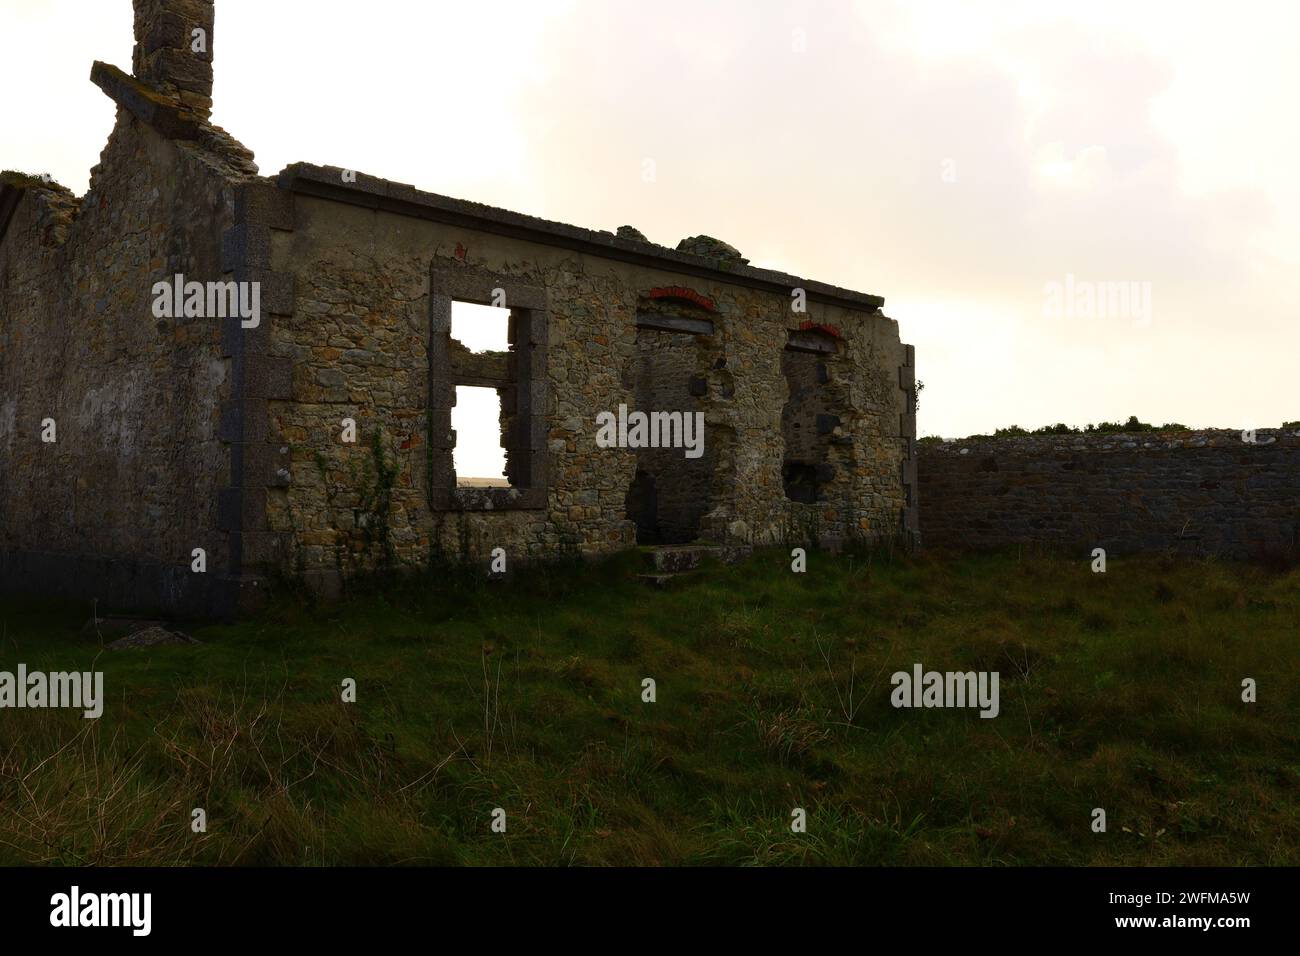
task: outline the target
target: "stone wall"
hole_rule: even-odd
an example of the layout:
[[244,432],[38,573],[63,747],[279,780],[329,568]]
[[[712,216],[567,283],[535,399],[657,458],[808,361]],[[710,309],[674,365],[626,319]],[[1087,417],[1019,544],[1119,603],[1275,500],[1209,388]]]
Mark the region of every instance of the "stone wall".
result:
[[[709,509],[698,521],[703,539],[763,543],[786,540],[794,528],[828,541],[896,535],[902,526],[909,496],[901,478],[911,445],[909,395],[902,385],[911,352],[899,342],[896,323],[874,311],[810,301],[807,315],[792,314],[790,291],[764,291],[738,281],[655,268],[441,220],[421,215],[422,193],[363,176],[350,184],[340,170],[295,166],[280,177],[280,192],[292,194],[291,228],[270,230],[269,268],[292,275],[295,292],[292,314],[271,318],[268,351],[292,368],[290,389],[267,405],[269,441],[287,451],[287,481],[267,490],[266,529],[277,543],[280,564],[330,590],[347,575],[386,561],[417,566],[436,556],[480,558],[499,546],[518,559],[572,551],[608,553],[634,545],[637,527],[626,511],[638,464],[637,450],[596,447],[597,414],[646,402],[706,412]],[[450,507],[433,503],[446,481],[440,462],[456,437],[430,415],[431,355],[441,328],[431,321],[431,303],[448,291],[430,284],[454,286],[451,297],[488,302],[493,287],[518,287],[543,296],[545,377],[532,385],[529,418],[545,428],[546,477],[540,500],[511,504],[512,489],[496,489],[496,507],[477,507],[462,493]],[[852,409],[840,426],[842,462],[823,502],[791,503],[784,494],[781,413],[790,393],[781,362],[789,335],[803,320],[829,324],[843,331],[838,386]],[[677,310],[707,317],[710,333],[684,336],[638,329],[650,289],[682,288],[710,306]],[[692,341],[683,352],[695,354],[668,387],[679,399],[646,391],[646,343],[659,337]],[[362,439],[353,445],[341,440],[343,419],[355,420]],[[376,194],[403,196],[390,211]]]
[[[151,85],[97,62],[91,78],[119,104],[117,120],[85,196],[78,199],[56,184],[8,173],[0,185],[0,591],[63,595],[98,601],[100,606],[136,606],[182,613],[227,613],[238,599],[237,555],[220,515],[221,489],[229,483],[232,447],[222,434],[222,409],[233,393],[232,369],[219,320],[155,316],[153,286],[178,274],[202,282],[222,279],[221,240],[235,213],[237,185],[256,174],[249,153],[207,121],[211,50],[189,64],[190,26],[212,30],[212,3],[201,0],[140,0],[136,15],[137,61]],[[195,548],[205,550],[205,572],[192,571]],[[42,440],[46,419],[54,421],[53,443]]]
[[[636,451],[636,484],[643,495],[646,514],[641,520],[629,510],[628,516],[638,523],[638,543],[668,544],[693,542],[700,535],[703,516],[711,509],[720,440],[717,425],[706,425],[703,453],[698,459],[687,458],[683,448],[644,448]],[[640,328],[636,332],[636,356],[633,389],[635,410],[681,412],[683,416],[703,412],[708,389],[707,372],[719,357],[714,336],[699,336],[689,333]]]
[[1100,546],[1109,552],[1166,551],[1239,557],[1293,553],[1300,548],[1300,431],[1267,429],[1256,432],[1257,444],[1243,443],[1241,431],[1208,431],[1061,436],[1025,436],[958,442],[920,443],[918,470],[921,489],[921,530],[925,546],[979,549],[1029,544],[1085,550]]
[[[67,595],[184,613],[226,615],[255,604],[270,574],[289,574],[331,594],[357,572],[482,557],[503,547],[512,560],[621,550],[637,543],[637,469],[656,478],[656,534],[663,539],[752,544],[813,540],[830,545],[915,533],[913,358],[878,297],[754,267],[725,242],[696,235],[669,249],[624,226],[616,233],[582,229],[436,195],[337,168],[295,164],[274,180],[259,177],[251,153],[210,122],[214,6],[211,0],[135,0],[134,76],[97,62],[90,77],[118,106],[117,123],[84,198],[39,178],[7,173],[0,182],[0,589]],[[457,384],[497,388],[509,488],[457,488],[451,415]],[[597,446],[598,415],[631,410],[704,413],[704,457]],[[155,284],[182,280],[259,289],[261,312],[250,326],[238,315],[166,319],[154,313]],[[456,299],[509,309],[509,352],[470,354],[450,337],[451,303]],[[791,401],[800,422],[815,405],[816,461],[825,466],[815,494],[796,501],[786,495],[785,461],[800,445],[782,419]],[[792,337],[836,340],[820,369],[789,354]],[[57,439],[41,441],[43,420],[54,419]],[[191,570],[195,548],[204,549],[206,570]]]
[[[229,364],[223,360],[220,324],[203,319],[158,319],[152,314],[152,284],[180,273],[199,280],[220,279],[219,239],[233,202],[224,180],[212,175],[199,151],[176,144],[128,114],[121,117],[84,197],[58,238],[42,230],[51,204],[43,190],[28,190],[10,222],[0,253],[0,540],[6,588],[81,594],[94,581],[103,600],[204,607],[229,563],[226,539],[217,529],[217,492],[228,470],[227,452],[218,436],[219,406],[229,393]],[[212,578],[189,580],[192,549],[205,548]],[[41,442],[41,422],[54,419],[56,442]]]
[[849,411],[846,383],[838,354],[838,341],[829,335],[814,340],[827,352],[803,351],[787,343],[782,356],[782,370],[790,393],[782,412],[782,432],[785,444],[783,475],[786,497],[794,502],[813,503],[825,500],[837,477],[850,463],[851,438],[841,427]]

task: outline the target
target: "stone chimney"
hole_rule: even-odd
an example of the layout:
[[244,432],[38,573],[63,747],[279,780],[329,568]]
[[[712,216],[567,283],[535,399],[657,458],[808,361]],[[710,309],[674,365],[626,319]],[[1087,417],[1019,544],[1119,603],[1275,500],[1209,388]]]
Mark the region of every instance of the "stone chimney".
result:
[[134,34],[133,73],[138,80],[205,118],[210,114],[212,103],[213,70],[212,64],[214,15],[214,0],[134,0]]

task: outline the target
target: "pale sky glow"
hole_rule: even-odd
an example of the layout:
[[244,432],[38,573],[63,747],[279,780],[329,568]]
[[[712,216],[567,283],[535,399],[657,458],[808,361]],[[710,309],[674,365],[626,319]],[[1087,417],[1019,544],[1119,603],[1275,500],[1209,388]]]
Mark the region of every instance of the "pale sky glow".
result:
[[454,466],[458,480],[469,478],[486,478],[504,480],[505,454],[500,442],[499,418],[500,410],[500,399],[495,389],[475,386],[457,386],[456,391],[456,404],[452,410],[451,420],[452,428],[456,433],[456,445],[453,452]]
[[509,309],[456,301],[452,305],[451,336],[472,352],[495,351],[505,351],[508,347],[508,331]]
[[[499,430],[500,400],[495,390],[484,387],[462,386],[457,388],[457,401],[452,411],[452,428],[458,434],[453,456],[457,478],[502,478],[505,461]],[[508,347],[508,309],[456,301],[452,305],[451,335],[472,352],[505,351]]]
[[[917,351],[921,433],[958,436],[1011,424],[1086,423],[1136,414],[1149,421],[1243,428],[1299,419],[1300,157],[1300,4],[1292,2],[939,2],[935,0],[666,0],[652,5],[596,0],[502,2],[217,0],[215,121],[250,148],[267,176],[298,160],[353,168],[437,192],[594,228],[631,224],[666,246],[697,233],[715,234],[761,265],[877,294]],[[93,59],[131,66],[131,0],[0,0],[0,81],[6,89],[0,167],[49,173],[80,194],[112,125],[114,106],[87,78]],[[1087,317],[1049,315],[1044,288],[1072,276],[1076,283],[1150,283],[1150,315]]]

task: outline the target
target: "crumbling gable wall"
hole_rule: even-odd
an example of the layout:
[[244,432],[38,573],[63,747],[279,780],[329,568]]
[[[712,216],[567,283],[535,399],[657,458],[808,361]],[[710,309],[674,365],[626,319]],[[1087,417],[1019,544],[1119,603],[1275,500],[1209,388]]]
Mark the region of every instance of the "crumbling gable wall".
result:
[[[231,366],[223,348],[221,323],[207,318],[157,318],[152,285],[180,273],[197,280],[221,279],[221,235],[233,217],[234,184],[254,171],[250,156],[206,123],[206,112],[183,108],[176,88],[166,94],[99,63],[95,80],[120,103],[117,119],[85,196],[76,201],[66,190],[10,176],[5,182],[14,207],[0,239],[0,588],[96,598],[104,605],[136,605],[202,614],[230,603],[230,537],[219,527],[218,490],[229,482],[229,447],[219,435],[221,403],[231,395]],[[155,18],[196,8],[211,29],[211,3],[154,3],[137,5],[137,37],[151,36],[154,79],[163,74],[163,41]],[[191,571],[195,547],[206,550],[206,574]],[[54,442],[41,441],[46,419],[54,420]],[[182,62],[179,41],[167,62]]]

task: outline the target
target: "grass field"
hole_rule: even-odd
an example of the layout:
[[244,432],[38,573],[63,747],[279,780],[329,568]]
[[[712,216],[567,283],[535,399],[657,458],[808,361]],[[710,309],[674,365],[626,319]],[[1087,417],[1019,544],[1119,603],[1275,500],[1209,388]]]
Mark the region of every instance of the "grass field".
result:
[[[260,617],[236,625],[188,629],[203,645],[108,651],[82,629],[90,607],[0,604],[0,670],[104,670],[107,704],[99,721],[65,710],[0,710],[0,864],[345,864],[959,864],[1300,864],[1300,574],[1223,563],[1111,558],[1107,574],[1091,574],[1088,558],[810,555],[807,574],[791,573],[788,553],[766,552],[737,567],[709,567],[665,591],[635,581],[636,555],[599,565],[538,568],[504,584],[449,571],[364,592],[331,609],[285,598]],[[892,708],[890,674],[918,663],[935,670],[998,670],[1001,715],[982,720],[974,710]],[[792,808],[807,809],[807,833],[791,832]],[[1242,703],[1241,681],[1257,680],[1258,702]],[[205,808],[207,832],[191,832],[191,809]],[[1107,833],[1091,832],[1094,807],[1106,809]],[[357,702],[341,702],[343,679],[356,679]],[[656,680],[657,701],[642,702],[642,678]],[[505,809],[506,833],[490,829],[496,807]]]

